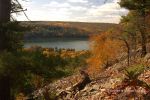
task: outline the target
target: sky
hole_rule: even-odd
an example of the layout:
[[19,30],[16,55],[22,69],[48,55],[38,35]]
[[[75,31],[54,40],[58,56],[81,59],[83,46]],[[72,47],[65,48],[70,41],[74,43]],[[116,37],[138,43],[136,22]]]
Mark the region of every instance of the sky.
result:
[[[26,2],[21,0],[19,0],[22,5],[24,9],[27,9],[26,13],[31,21],[69,21],[88,22],[93,22],[112,23],[119,23],[121,16],[125,15],[129,12],[127,10],[120,7],[118,3],[120,1],[118,0],[108,0],[106,1],[108,2],[104,3],[105,0],[26,0]],[[28,19],[21,13],[17,14],[12,15],[18,20],[21,21],[25,21]]]

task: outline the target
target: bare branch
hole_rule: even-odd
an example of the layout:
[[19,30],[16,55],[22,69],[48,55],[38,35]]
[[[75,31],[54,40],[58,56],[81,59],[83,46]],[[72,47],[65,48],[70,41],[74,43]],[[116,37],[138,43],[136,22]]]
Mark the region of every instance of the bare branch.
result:
[[18,0],[14,0],[16,1],[17,4],[18,2],[19,8],[21,10],[15,10],[10,12],[12,13],[23,12],[23,13],[28,20],[31,21],[25,12],[26,10],[27,12],[27,9],[23,9],[23,8],[19,1]]
[[22,9],[23,10],[11,11],[11,13],[15,13],[20,12],[27,11],[27,9],[24,10]]

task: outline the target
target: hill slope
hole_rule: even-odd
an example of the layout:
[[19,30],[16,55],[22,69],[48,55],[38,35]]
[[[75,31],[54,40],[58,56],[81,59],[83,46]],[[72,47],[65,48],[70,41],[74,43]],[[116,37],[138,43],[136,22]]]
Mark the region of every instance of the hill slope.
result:
[[32,22],[21,22],[22,25],[29,25],[33,27],[31,31],[25,33],[25,39],[30,39],[43,38],[60,37],[71,37],[75,38],[82,37],[80,38],[85,37],[87,38],[89,35],[94,34],[100,33],[112,28],[116,27],[117,25],[118,24],[102,23],[93,23],[77,22],[57,22],[41,21],[36,21]]

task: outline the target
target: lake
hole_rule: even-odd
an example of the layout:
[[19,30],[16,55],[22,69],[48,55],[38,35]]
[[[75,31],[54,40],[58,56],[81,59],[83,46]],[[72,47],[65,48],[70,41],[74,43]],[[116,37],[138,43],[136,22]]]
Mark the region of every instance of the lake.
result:
[[24,47],[27,48],[31,47],[32,46],[40,46],[44,48],[57,48],[55,47],[59,48],[63,48],[67,49],[68,48],[78,50],[76,51],[83,50],[88,50],[89,48],[89,43],[88,39],[72,39],[68,38],[70,39],[66,38],[54,38],[50,39],[42,40],[31,41],[25,42],[25,43]]

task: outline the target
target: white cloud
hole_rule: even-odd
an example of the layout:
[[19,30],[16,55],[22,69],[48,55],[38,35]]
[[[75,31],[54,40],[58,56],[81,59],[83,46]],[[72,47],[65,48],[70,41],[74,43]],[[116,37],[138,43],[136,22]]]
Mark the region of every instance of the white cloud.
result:
[[[52,21],[57,20],[67,20],[69,16],[69,14],[70,14],[72,13],[68,11],[68,8],[71,6],[67,3],[64,3],[60,4],[57,2],[53,1],[47,4],[42,5],[37,7],[34,3],[33,1],[30,5],[29,3],[29,7],[27,4],[26,6],[28,9],[28,11],[26,12],[29,18],[33,21],[39,20],[41,21],[50,20],[54,20]],[[21,15],[23,16],[15,16],[19,19],[17,20],[28,20],[24,17],[26,16]]]
[[89,13],[93,15],[98,15],[109,14],[113,13],[118,12],[118,15],[120,11],[124,11],[124,9],[121,9],[119,5],[116,3],[108,3],[101,6],[99,6],[93,7],[93,8],[89,10]]
[[67,0],[68,2],[77,3],[88,3],[88,0]]
[[54,1],[53,1],[47,4],[43,5],[43,7],[47,7],[47,9],[52,8],[68,8],[72,6],[68,3],[67,2],[61,3]]
[[99,6],[95,6],[90,9],[89,9],[87,14],[88,16],[92,16],[96,18],[99,18],[98,22],[99,20],[99,22],[103,20],[103,22],[109,22],[118,23],[120,20],[121,16],[126,14],[128,11],[124,9],[121,8],[118,3],[120,1],[118,0],[114,0],[110,3],[107,3]]
[[[98,2],[94,2],[90,0],[65,0],[61,2],[60,2],[57,0],[53,0],[49,2],[50,1],[41,4],[33,0],[32,2],[23,2],[23,7],[27,8],[28,9],[27,14],[32,21],[40,20],[41,21],[78,21],[95,22],[105,22],[118,23],[120,19],[120,16],[126,14],[127,12],[127,10],[123,9],[122,10],[117,2],[119,2],[119,0],[111,0],[113,1],[105,4],[99,5],[95,4]],[[20,20],[26,20],[25,16],[21,15],[22,16],[17,16],[17,19]]]
[[114,0],[111,2],[115,3],[119,3],[121,1],[119,0]]

